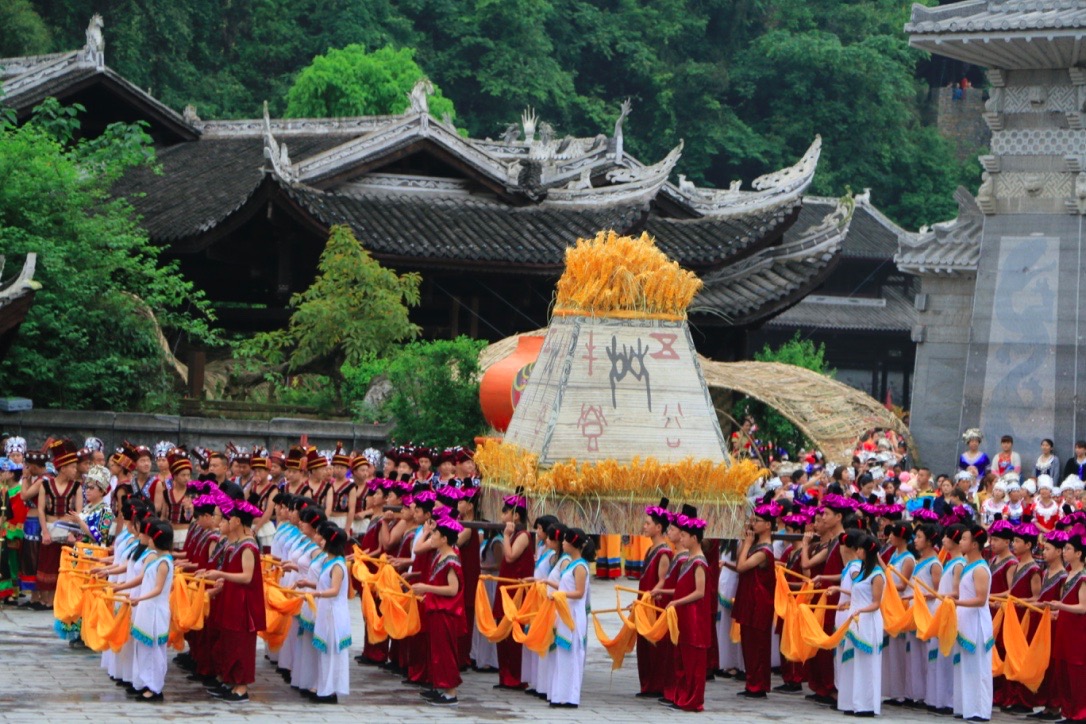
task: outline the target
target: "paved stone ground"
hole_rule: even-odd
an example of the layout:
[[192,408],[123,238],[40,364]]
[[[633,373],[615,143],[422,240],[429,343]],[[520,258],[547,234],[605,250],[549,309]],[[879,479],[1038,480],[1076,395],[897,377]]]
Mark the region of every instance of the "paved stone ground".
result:
[[[51,614],[0,608],[0,722],[40,722],[44,719],[67,722],[214,719],[219,724],[266,721],[274,717],[291,722],[355,722],[378,714],[380,719],[411,721],[424,717],[484,722],[526,720],[553,722],[629,722],[661,717],[718,722],[787,721],[791,724],[812,724],[834,720],[852,721],[827,708],[808,703],[799,695],[771,695],[768,700],[750,701],[734,696],[742,685],[728,679],[707,682],[705,712],[697,716],[663,709],[654,701],[636,699],[637,681],[635,654],[629,655],[623,668],[611,673],[609,659],[591,631],[581,707],[575,710],[553,709],[534,697],[492,689],[497,675],[466,672],[457,709],[440,709],[427,705],[418,697],[418,688],[400,685],[398,677],[352,663],[351,695],[338,705],[314,705],[292,692],[259,653],[256,683],[250,689],[252,701],[244,705],[231,705],[213,700],[171,663],[165,687],[166,702],[150,705],[130,702],[99,667],[99,656],[84,650],[73,651],[53,635]],[[929,722],[940,719],[923,712],[885,708],[881,719],[896,722]],[[615,597],[610,583],[594,581],[591,592],[597,608],[610,608]],[[360,606],[351,601],[356,643],[363,634]],[[1011,722],[1014,718],[996,713],[992,722]],[[610,631],[613,635],[618,618],[607,614]]]

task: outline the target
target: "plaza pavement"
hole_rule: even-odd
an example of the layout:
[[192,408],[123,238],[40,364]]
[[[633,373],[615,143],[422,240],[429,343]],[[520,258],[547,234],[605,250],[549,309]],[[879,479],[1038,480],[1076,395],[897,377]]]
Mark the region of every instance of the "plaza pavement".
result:
[[[801,695],[772,695],[766,700],[748,700],[734,696],[742,685],[732,680],[707,681],[705,711],[697,715],[663,709],[656,701],[634,698],[638,690],[635,653],[628,656],[622,669],[612,672],[608,657],[590,629],[587,666],[580,709],[550,709],[544,701],[523,694],[492,689],[497,674],[465,673],[457,708],[440,708],[428,705],[418,696],[418,687],[400,685],[398,677],[352,663],[351,695],[337,705],[313,705],[288,687],[259,652],[256,683],[250,688],[251,703],[233,706],[210,698],[198,684],[186,681],[184,672],[170,663],[165,689],[166,701],[160,704],[141,704],[128,699],[99,666],[100,656],[86,650],[72,650],[54,635],[50,613],[0,608],[0,722],[65,722],[213,720],[217,723],[284,721],[296,724],[307,722],[412,721],[430,718],[483,722],[531,720],[537,722],[641,722],[661,719],[718,722],[782,721],[791,724],[812,724],[830,721],[853,721],[834,711],[805,701]],[[950,717],[936,717],[924,712],[886,707],[881,719],[888,722],[954,722]],[[611,608],[615,599],[612,583],[593,581],[592,596],[596,609]],[[355,642],[351,657],[358,652],[364,631],[358,600],[351,600]],[[601,617],[610,636],[617,630],[617,617],[611,614]],[[1016,718],[996,713],[992,722],[1014,722]],[[624,604],[633,598],[623,594]]]

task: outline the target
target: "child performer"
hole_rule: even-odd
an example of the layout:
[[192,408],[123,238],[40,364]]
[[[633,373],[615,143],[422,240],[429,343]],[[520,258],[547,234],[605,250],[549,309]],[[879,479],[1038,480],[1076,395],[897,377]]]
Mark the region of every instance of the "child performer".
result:
[[345,559],[348,537],[347,532],[332,522],[324,522],[317,531],[317,544],[323,543],[324,558],[315,586],[308,581],[299,582],[299,587],[315,587],[313,595],[317,603],[313,635],[313,645],[317,652],[317,671],[314,703],[338,704],[338,697],[349,695],[349,650],[352,643],[350,613],[348,607],[347,594],[350,580]]
[[[547,695],[551,708],[577,708],[579,704],[585,664],[587,633],[587,613],[590,597],[589,582],[589,564],[595,557],[595,544],[582,529],[572,528],[566,531],[563,538],[563,551],[572,560],[562,573],[558,585],[558,590],[565,593],[574,625],[570,628],[559,616],[555,625],[555,639],[556,649],[548,654],[555,658]],[[704,686],[704,668],[702,674],[702,686]]]
[[[678,515],[672,515],[670,525],[666,532],[668,542],[675,550],[667,575],[653,590],[652,595],[657,606],[665,606],[673,597],[679,574],[690,553],[682,546],[683,534],[680,528],[676,525]],[[676,701],[680,670],[678,664],[678,652],[673,649],[671,663],[663,677],[663,695],[659,700],[661,704],[672,704]],[[697,516],[696,507],[684,504],[681,514],[692,518]],[[662,640],[670,641],[668,636]]]
[[[430,578],[432,563],[435,552],[430,539],[434,527],[433,514],[437,501],[437,495],[431,490],[425,489],[413,495],[412,507],[416,528],[414,533],[409,576],[415,581],[424,582]],[[429,662],[430,652],[425,610],[419,612],[422,619],[422,626],[419,632],[402,642],[407,651],[407,676],[401,683],[428,686],[430,682]]]
[[464,605],[464,579],[460,561],[453,547],[464,527],[453,518],[443,517],[430,527],[430,545],[436,554],[428,570],[425,582],[412,584],[412,591],[424,595],[423,604],[426,613],[428,669],[433,688],[420,694],[433,705],[452,706],[458,704],[457,689],[461,683],[459,668],[460,640],[466,624]]
[[[885,703],[891,705],[911,705],[913,701],[910,690],[909,654],[920,645],[913,632],[906,632],[889,639],[882,655],[882,695],[887,698]],[[895,586],[906,608],[910,605],[913,595],[910,583],[916,562],[915,556],[909,549],[913,533],[910,526],[901,522],[892,522],[884,527],[884,533],[890,545],[889,566],[886,575],[886,583]]]
[[215,654],[222,686],[208,693],[227,702],[240,703],[249,701],[248,687],[255,679],[255,661],[257,632],[265,629],[265,610],[259,546],[251,528],[253,521],[261,515],[260,509],[245,501],[231,499],[224,494],[219,505],[227,522],[227,534],[232,546],[227,552],[222,570],[210,570],[205,576],[210,580],[224,582],[219,594],[222,615],[218,623],[218,639]]
[[[817,553],[810,550],[810,539],[805,535],[802,545],[805,552],[802,556],[802,566],[810,570],[816,588],[839,585],[844,562],[840,552],[839,538],[847,525],[851,526],[857,505],[854,500],[835,494],[823,495],[818,531],[823,542]],[[820,650],[806,664],[808,684],[812,691],[806,698],[817,703],[835,706],[836,688],[834,678],[835,659],[832,651]],[[824,625],[827,634],[833,632],[833,618],[826,615]],[[840,602],[834,594],[825,596],[823,600],[828,605],[836,605]]]
[[[837,543],[843,563],[839,586],[833,587],[836,591],[827,591],[827,594],[833,593],[839,596],[840,603],[833,617],[833,626],[837,629],[844,625],[849,617],[851,591],[855,581],[855,574],[862,562],[857,557],[859,546],[859,537],[862,531],[853,527],[839,536]],[[842,702],[847,706],[852,706],[852,688],[854,681],[853,669],[856,663],[853,642],[846,637],[834,651],[834,678],[837,685],[837,699],[834,706],[848,715],[855,714],[854,710],[842,708]]]
[[987,542],[987,533],[982,526],[973,524],[960,538],[960,552],[968,563],[960,571],[958,590],[954,597],[957,607],[958,636],[955,650],[960,652],[960,663],[954,666],[954,713],[967,721],[986,722],[991,718],[992,700],[992,674],[991,649],[994,644],[992,617],[989,604],[991,574],[982,557],[983,548]]
[[[929,652],[929,667],[934,670],[934,676],[929,678],[929,688],[927,694],[929,698],[929,711],[944,715],[953,715],[954,691],[954,657],[960,653],[956,643],[949,656],[943,656],[938,650],[939,643],[935,636],[928,643],[935,652],[935,659],[931,660]],[[943,530],[943,550],[947,556],[937,591],[942,596],[956,596],[958,591],[960,573],[966,563],[960,552],[959,547],[964,535],[969,531],[962,524],[952,524]]]
[[[642,534],[651,540],[651,545],[644,558],[644,568],[638,584],[639,591],[650,592],[666,578],[673,553],[664,536],[670,525],[669,501],[666,497],[661,499],[659,505],[646,507]],[[670,639],[666,636],[654,645],[639,635],[636,644],[638,672],[641,690],[635,696],[658,698],[663,696],[665,674],[673,658]]]
[[[530,553],[530,534],[524,529],[527,519],[527,500],[518,490],[516,494],[504,497],[501,517],[505,527],[503,539],[503,556],[498,574],[500,578],[520,580],[531,577],[534,561]],[[521,646],[510,635],[497,644],[499,668],[499,682],[494,688],[520,690],[528,688],[521,678]],[[499,592],[495,597],[493,614],[496,621],[500,621],[504,616],[503,599]]]
[[[318,530],[328,521],[323,508],[319,503],[307,499],[299,513],[299,528],[302,533],[300,548],[301,554],[298,560],[298,575],[295,581],[295,587],[316,586],[322,569],[328,557],[319,542]],[[298,636],[295,642],[290,683],[301,695],[312,699],[316,697],[318,670],[318,650],[314,644],[316,612],[307,605],[303,605],[295,618],[298,623]]]
[[167,664],[167,646],[171,619],[169,598],[174,574],[173,558],[169,553],[173,546],[173,531],[169,521],[149,519],[143,526],[140,538],[141,543],[154,551],[147,561],[138,594],[129,600],[133,606],[131,635],[135,642],[133,650],[133,685],[140,693],[136,701],[147,702],[162,701]]
[[[678,571],[672,600],[667,604],[667,608],[675,608],[678,615],[679,639],[676,649],[676,666],[680,668],[675,687],[675,700],[669,707],[686,711],[702,711],[704,702],[704,691],[707,669],[707,650],[710,644],[711,624],[708,618],[708,609],[702,601],[707,591],[708,565],[701,546],[707,522],[696,517],[696,509],[684,505],[693,515],[679,515],[675,523],[680,532],[680,544],[689,554]],[[740,560],[744,560],[741,549]]]
[[782,509],[775,502],[756,506],[746,529],[744,539],[740,546],[736,568],[739,578],[733,617],[740,625],[741,642],[746,674],[745,689],[737,694],[750,698],[765,698],[770,688],[770,679],[775,569],[771,535]]
[[1055,666],[1055,699],[1066,723],[1086,721],[1086,687],[1082,686],[1086,678],[1086,577],[1084,573],[1084,558],[1086,546],[1080,533],[1072,534],[1063,546],[1062,556],[1069,569],[1069,574],[1062,587],[1060,599],[1045,604],[1057,612],[1053,635],[1051,667]]

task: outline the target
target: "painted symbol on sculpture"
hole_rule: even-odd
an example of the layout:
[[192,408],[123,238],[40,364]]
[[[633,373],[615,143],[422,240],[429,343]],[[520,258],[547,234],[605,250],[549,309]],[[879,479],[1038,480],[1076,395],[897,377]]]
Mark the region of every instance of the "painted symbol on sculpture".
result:
[[602,436],[607,423],[603,410],[600,406],[582,403],[581,412],[577,425],[581,430],[582,436],[588,439],[587,452],[599,452],[598,438]]
[[651,389],[649,372],[645,364],[645,358],[649,351],[639,337],[636,348],[623,344],[620,351],[617,342],[617,337],[613,335],[611,346],[606,348],[607,355],[611,363],[611,370],[609,376],[612,395],[612,406],[617,408],[616,391],[616,385],[624,379],[628,374],[633,376],[638,381],[644,381],[647,401],[647,409],[651,412]]
[[588,368],[587,373],[590,378],[593,374],[593,363],[599,358],[594,355],[595,348],[593,330],[588,331],[589,339],[585,346],[587,353],[581,358],[588,361]]
[[672,333],[650,333],[649,336],[660,342],[661,346],[660,350],[649,355],[651,358],[659,360],[680,360],[678,353],[673,347],[679,335]]
[[[684,416],[680,402],[673,405],[666,404],[663,412],[664,424],[664,429],[674,428],[676,430],[682,430],[682,424],[681,420]],[[681,438],[677,437],[673,438],[665,436],[666,445],[670,448],[677,448],[681,446]]]
[[511,388],[511,399],[512,405],[515,409],[525,390],[530,376],[536,362],[532,362],[519,369],[515,376]]

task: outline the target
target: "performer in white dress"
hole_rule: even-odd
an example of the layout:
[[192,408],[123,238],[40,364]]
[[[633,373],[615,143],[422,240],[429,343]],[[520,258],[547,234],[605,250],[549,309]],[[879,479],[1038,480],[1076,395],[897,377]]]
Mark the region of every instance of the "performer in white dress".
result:
[[[851,673],[855,660],[855,651],[851,642],[846,636],[834,651],[834,674],[838,689],[837,706],[840,711],[854,712],[853,709],[843,708],[843,705],[851,705],[851,688],[853,680]],[[843,563],[839,585],[831,588],[839,590],[842,604],[849,604],[854,579],[853,576],[861,564],[856,558],[856,549],[847,545],[850,541],[854,546],[858,544],[859,531],[853,529],[840,536],[839,548]],[[848,618],[848,610],[850,606],[833,612],[835,619],[835,629],[840,628]]]
[[[913,648],[909,656],[908,679],[910,693],[909,698],[918,703],[930,703],[928,692],[934,692],[936,669],[934,662],[938,654],[937,648],[930,646],[930,642],[920,641],[913,632]],[[924,585],[931,590],[938,590],[942,575],[942,566],[938,559],[935,543],[938,534],[937,527],[929,522],[915,526],[913,543],[919,557],[913,572],[914,579],[922,583],[921,592],[925,592]],[[924,600],[930,612],[934,613],[940,601],[932,596],[924,593]]]
[[572,628],[566,625],[561,616],[557,618],[555,632],[556,649],[548,655],[555,659],[547,696],[552,707],[576,708],[579,704],[584,673],[588,630],[587,615],[590,605],[589,562],[595,558],[595,546],[591,538],[581,529],[573,528],[564,533],[563,550],[572,560],[561,575],[557,589],[565,594],[574,624]]
[[[536,546],[533,576],[536,580],[545,580],[558,556],[558,547],[548,543],[546,530],[557,523],[558,519],[553,516],[545,515],[535,519]],[[537,688],[540,656],[526,647],[522,647],[521,680],[528,685],[526,693],[533,694],[537,693]]]
[[960,663],[954,666],[954,713],[966,721],[985,722],[991,718],[993,691],[992,664],[991,650],[994,644],[992,615],[989,606],[991,579],[990,571],[982,557],[982,552],[987,540],[987,532],[980,526],[972,526],[961,538],[960,548],[966,562],[960,573],[960,581],[956,598],[958,630],[956,649],[960,651]]
[[[934,670],[934,676],[929,675],[928,704],[938,713],[946,715],[953,713],[954,695],[954,660],[961,653],[956,643],[948,656],[944,656],[938,651],[939,643],[935,636],[928,643],[935,652],[935,658],[932,662],[929,652],[929,668]],[[960,571],[965,566],[965,559],[961,557],[959,548],[963,535],[967,534],[967,529],[958,523],[944,529],[943,548],[947,557],[937,591],[941,596],[956,596]]]
[[741,645],[731,640],[732,610],[740,576],[734,568],[736,561],[736,548],[732,545],[722,554],[718,588],[718,609],[715,623],[718,643],[718,669],[723,672],[743,670],[743,662]]
[[143,702],[162,701],[167,665],[167,647],[171,618],[169,598],[174,576],[174,561],[169,552],[173,546],[173,532],[169,521],[152,520],[145,523],[139,539],[154,552],[148,557],[137,595],[130,598],[133,605],[131,637],[135,642],[133,649],[133,686],[140,694],[135,700]]
[[[904,633],[887,639],[883,657],[882,695],[888,699],[886,703],[895,705],[910,703],[911,699],[909,687],[909,656],[917,644],[915,634]],[[913,593],[909,582],[913,573],[916,560],[908,545],[912,537],[912,527],[904,523],[896,522],[886,526],[885,531],[893,550],[889,563],[892,568],[886,571],[887,583],[895,586],[906,608],[911,605]]]
[[[317,683],[317,651],[313,643],[316,613],[307,603],[302,605],[299,613],[295,618],[297,624],[298,634],[295,644],[290,685],[302,691],[309,691],[315,694]],[[294,585],[298,588],[306,581],[312,586],[316,585],[324,562],[328,557],[313,540],[317,529],[327,521],[324,511],[315,506],[311,505],[301,509],[299,517],[299,528],[303,534],[302,553],[300,560],[298,578]]]
[[[474,663],[475,669],[481,671],[498,671],[498,661],[496,644],[489,641],[476,627],[472,632],[472,637],[470,658]],[[497,575],[499,564],[502,558],[502,537],[500,533],[488,538],[484,537],[480,542],[480,557],[481,573],[485,575]],[[493,580],[486,580],[484,584],[488,600],[492,607],[497,591],[497,582]]]
[[319,541],[323,541],[324,558],[313,595],[317,603],[313,635],[313,645],[317,652],[316,703],[338,703],[338,697],[349,695],[349,652],[352,641],[350,613],[348,606],[349,574],[345,559],[348,537],[346,532],[336,524],[327,521],[318,530]]
[[[125,561],[138,543],[138,539],[129,520],[132,514],[132,504],[127,499],[120,507],[118,519],[122,524],[113,543],[113,562]],[[119,681],[117,666],[119,653],[107,647],[102,653],[101,660],[101,667],[107,670],[109,677],[115,682]],[[107,574],[107,579],[111,584],[124,583],[124,572]]]
[[879,541],[869,534],[860,534],[856,549],[858,565],[849,568],[846,575],[853,580],[850,595],[850,603],[847,616],[855,616],[845,637],[854,653],[853,661],[842,665],[842,677],[851,676],[845,697],[839,684],[838,709],[853,712],[855,716],[876,716],[881,713],[882,691],[882,650],[884,634],[883,621],[880,608],[886,580],[879,558]]
[[[555,562],[546,579],[550,588],[558,589],[562,575],[570,564],[572,559],[570,555],[564,551],[564,538],[569,528],[559,522],[548,529],[548,539],[552,540],[561,552]],[[555,642],[551,647],[547,655],[541,658],[537,672],[536,691],[539,698],[546,699],[551,685],[555,666],[557,645]]]

